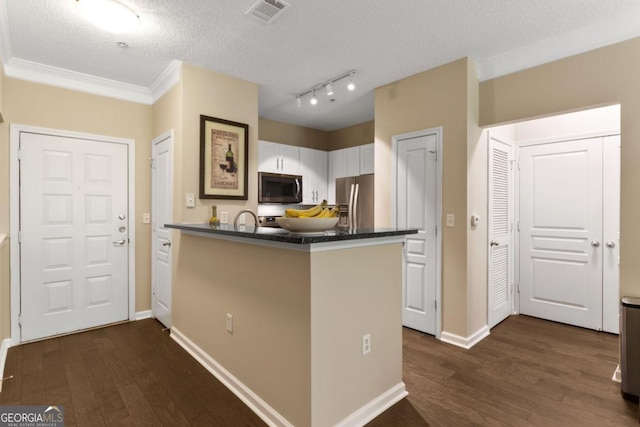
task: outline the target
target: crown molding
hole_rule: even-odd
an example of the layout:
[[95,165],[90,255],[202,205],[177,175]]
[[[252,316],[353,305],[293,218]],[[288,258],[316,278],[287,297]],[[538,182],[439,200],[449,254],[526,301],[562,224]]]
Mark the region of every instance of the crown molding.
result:
[[110,97],[143,104],[152,104],[153,100],[149,89],[144,87],[120,82],[108,79],[25,60],[14,58],[5,63],[5,75],[9,77],[87,93],[102,96]]
[[640,36],[640,13],[630,13],[561,34],[527,46],[484,59],[477,59],[478,78],[481,82],[540,65]]
[[177,60],[173,60],[169,65],[152,84],[149,89],[154,103],[155,102],[180,80],[182,67],[182,61]]

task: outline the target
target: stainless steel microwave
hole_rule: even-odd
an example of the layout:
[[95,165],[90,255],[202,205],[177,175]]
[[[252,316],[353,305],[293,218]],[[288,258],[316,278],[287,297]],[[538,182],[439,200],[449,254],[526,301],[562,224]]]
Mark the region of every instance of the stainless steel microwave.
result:
[[258,189],[259,193],[258,198],[258,203],[276,203],[291,204],[302,203],[302,176],[296,175],[288,175],[263,172],[258,172]]

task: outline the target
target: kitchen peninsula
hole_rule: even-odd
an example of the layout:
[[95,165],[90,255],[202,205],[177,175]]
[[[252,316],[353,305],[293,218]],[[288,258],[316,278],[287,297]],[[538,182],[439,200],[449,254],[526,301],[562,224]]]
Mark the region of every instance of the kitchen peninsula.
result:
[[307,426],[362,425],[407,395],[402,378],[402,247],[405,235],[418,231],[395,229],[373,229],[345,231],[332,230],[316,235],[293,234],[281,229],[223,226],[213,229],[203,224],[165,225],[181,231],[172,239],[179,242],[176,262],[182,274],[174,279],[172,337],[213,373],[270,425]]

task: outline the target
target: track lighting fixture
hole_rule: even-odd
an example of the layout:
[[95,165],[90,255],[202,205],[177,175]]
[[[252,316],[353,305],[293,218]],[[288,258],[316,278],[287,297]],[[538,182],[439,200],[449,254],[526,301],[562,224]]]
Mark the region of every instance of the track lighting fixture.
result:
[[334,93],[334,91],[331,83],[327,83],[325,87],[327,96],[332,96]]
[[347,89],[352,92],[355,88],[355,84],[353,82],[353,75],[355,74],[355,70],[353,70],[336,77],[315,85],[308,89],[295,95],[296,103],[299,108],[302,106],[302,98],[311,93],[312,96],[309,101],[311,105],[318,105],[318,99],[316,95],[316,90],[321,90],[324,88],[327,97],[331,97],[335,95],[334,84],[344,79],[349,78]]

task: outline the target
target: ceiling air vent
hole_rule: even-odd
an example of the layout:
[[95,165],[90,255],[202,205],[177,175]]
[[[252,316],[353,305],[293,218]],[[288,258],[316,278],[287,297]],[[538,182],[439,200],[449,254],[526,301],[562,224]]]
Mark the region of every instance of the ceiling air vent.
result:
[[260,0],[250,8],[246,13],[264,23],[271,23],[281,15],[286,8],[290,7],[290,5],[282,1],[276,0]]

